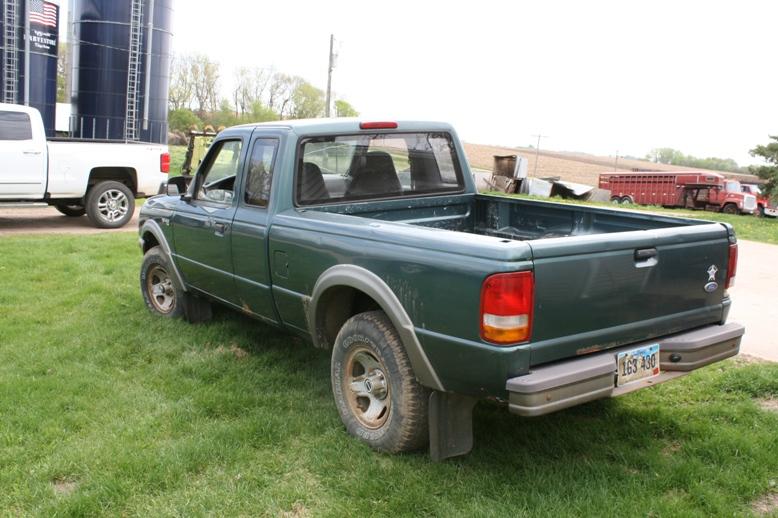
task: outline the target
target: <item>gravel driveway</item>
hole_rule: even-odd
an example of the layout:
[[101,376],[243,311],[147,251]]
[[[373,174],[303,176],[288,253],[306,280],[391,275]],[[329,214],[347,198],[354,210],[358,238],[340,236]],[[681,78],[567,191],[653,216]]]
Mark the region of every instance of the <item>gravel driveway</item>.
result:
[[25,207],[0,208],[0,236],[49,233],[80,234],[91,234],[105,232],[137,232],[137,215],[140,207],[136,207],[133,217],[126,225],[118,229],[100,229],[93,227],[86,216],[71,218],[63,215],[53,207],[45,206],[27,206]]

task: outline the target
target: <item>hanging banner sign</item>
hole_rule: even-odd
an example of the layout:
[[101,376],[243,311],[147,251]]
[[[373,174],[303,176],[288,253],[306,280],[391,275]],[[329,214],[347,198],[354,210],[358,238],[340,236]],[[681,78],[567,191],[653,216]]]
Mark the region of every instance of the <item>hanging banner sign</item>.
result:
[[29,38],[31,51],[52,56],[57,56],[58,50],[58,21],[59,7],[54,3],[43,0],[29,0],[30,11],[28,16],[30,27],[30,33]]

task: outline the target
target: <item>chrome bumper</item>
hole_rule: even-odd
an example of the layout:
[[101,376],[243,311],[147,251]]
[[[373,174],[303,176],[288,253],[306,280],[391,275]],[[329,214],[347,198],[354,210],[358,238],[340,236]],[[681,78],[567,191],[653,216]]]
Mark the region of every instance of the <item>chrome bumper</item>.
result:
[[[692,331],[659,338],[577,358],[538,367],[529,374],[507,380],[506,387],[509,393],[509,408],[511,412],[524,416],[539,416],[601,398],[614,397],[680,377],[694,370],[737,354],[745,328],[736,322],[722,325],[712,325]],[[661,375],[616,387],[616,360],[618,353],[654,343],[660,343],[660,363]]]

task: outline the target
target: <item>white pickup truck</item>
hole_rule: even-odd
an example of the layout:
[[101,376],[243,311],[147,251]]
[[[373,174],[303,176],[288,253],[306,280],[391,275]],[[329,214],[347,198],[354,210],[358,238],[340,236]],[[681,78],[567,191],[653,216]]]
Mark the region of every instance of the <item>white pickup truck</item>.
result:
[[135,207],[135,199],[157,194],[166,182],[170,164],[170,157],[167,146],[157,144],[96,141],[69,139],[46,139],[41,115],[36,108],[0,103],[0,204],[12,202],[44,202],[54,206],[65,215],[75,217],[86,215],[95,226],[103,228],[119,228],[131,220]]

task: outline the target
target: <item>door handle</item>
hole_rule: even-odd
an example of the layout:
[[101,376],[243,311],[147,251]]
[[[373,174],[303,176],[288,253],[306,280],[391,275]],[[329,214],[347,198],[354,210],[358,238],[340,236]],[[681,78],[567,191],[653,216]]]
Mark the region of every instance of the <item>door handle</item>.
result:
[[23,154],[28,155],[39,155],[43,152],[40,151],[30,150],[23,150]]
[[634,254],[634,258],[636,267],[648,267],[656,265],[658,261],[657,258],[658,253],[656,248],[648,248],[644,249],[639,249],[635,250]]
[[216,236],[223,237],[225,233],[229,226],[227,223],[217,222],[215,222],[213,226],[214,230],[214,233]]

